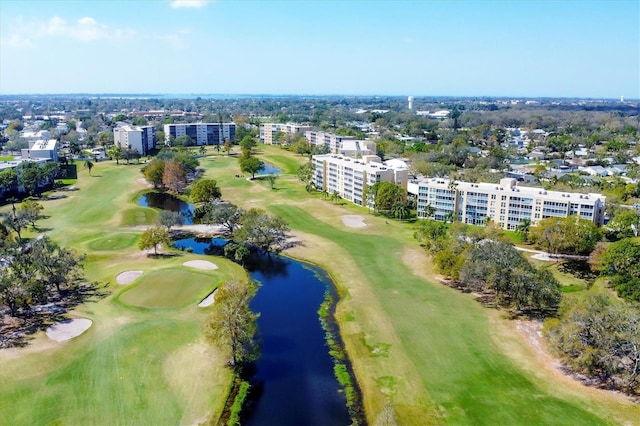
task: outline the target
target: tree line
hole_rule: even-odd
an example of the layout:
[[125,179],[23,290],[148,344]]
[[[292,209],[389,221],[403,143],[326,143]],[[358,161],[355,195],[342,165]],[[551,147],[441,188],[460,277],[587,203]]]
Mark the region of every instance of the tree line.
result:
[[560,284],[547,269],[533,267],[513,245],[502,240],[500,228],[491,225],[483,228],[473,227],[458,223],[450,224],[428,220],[420,221],[414,236],[433,258],[437,271],[451,280],[451,285],[466,291],[481,293],[484,299],[501,307],[512,308],[519,312],[526,312],[547,315],[555,311],[561,299]]

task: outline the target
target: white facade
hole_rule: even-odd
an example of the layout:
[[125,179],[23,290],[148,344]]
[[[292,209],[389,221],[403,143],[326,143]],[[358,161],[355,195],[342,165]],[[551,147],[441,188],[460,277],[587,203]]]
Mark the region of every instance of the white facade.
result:
[[488,219],[499,225],[504,229],[514,230],[523,219],[528,219],[535,226],[543,219],[550,217],[567,217],[574,215],[591,221],[598,225],[602,225],[604,221],[605,203],[606,196],[592,193],[586,194],[549,191],[539,188],[517,186],[517,180],[508,178],[502,179],[499,184],[460,182],[439,178],[431,178],[408,183],[408,192],[417,195],[417,213],[419,218],[426,218],[427,205],[434,209],[432,217],[437,220],[456,220],[463,223],[478,225],[485,225]]
[[313,181],[317,190],[325,191],[331,194],[336,192],[344,199],[359,205],[373,207],[372,200],[367,201],[364,195],[367,187],[379,182],[392,182],[406,189],[408,170],[404,168],[394,168],[386,166],[380,162],[371,161],[367,162],[367,159],[359,160],[333,154],[313,155],[314,174]]
[[337,135],[332,133],[317,131],[309,130],[305,132],[305,136],[307,140],[311,146],[329,146],[329,152],[335,154],[340,154],[340,150],[344,142],[349,141],[354,141],[357,139],[352,136]]
[[260,125],[260,141],[265,144],[271,144],[278,143],[274,140],[274,136],[278,133],[283,133],[289,135],[293,135],[297,133],[304,133],[308,131],[312,130],[312,126],[303,125],[292,123],[283,124],[279,123],[264,123]]
[[181,136],[189,136],[196,145],[223,145],[225,141],[235,142],[235,133],[236,127],[235,123],[194,123],[190,124],[164,124],[165,144],[170,145],[172,141]]
[[123,148],[127,148],[135,150],[142,155],[146,155],[148,151],[155,148],[155,138],[153,130],[153,126],[133,126],[126,124],[128,125],[121,125],[115,128],[114,129],[114,143]]
[[58,160],[57,147],[57,140],[53,139],[47,140],[38,140],[33,143],[30,143],[30,149],[21,149],[21,157],[24,159],[42,159],[51,160],[55,162],[59,161]]

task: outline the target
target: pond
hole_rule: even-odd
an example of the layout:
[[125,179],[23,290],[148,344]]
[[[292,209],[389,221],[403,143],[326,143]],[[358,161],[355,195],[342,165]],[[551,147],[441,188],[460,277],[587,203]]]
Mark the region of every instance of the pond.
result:
[[[326,292],[333,292],[333,284],[323,270],[305,263],[274,255],[252,254],[244,265],[253,280],[260,283],[259,289],[251,304],[252,310],[261,314],[258,320],[261,355],[250,375],[251,391],[242,420],[242,425],[345,425],[351,423],[344,394],[340,392],[341,388],[334,375],[332,359],[328,353],[325,337],[317,312]],[[195,254],[221,254],[225,239],[185,239],[174,242],[177,248],[191,248]]]
[[193,224],[193,212],[195,208],[192,204],[186,202],[168,193],[156,192],[148,192],[139,197],[137,201],[140,206],[150,207],[163,210],[167,210],[182,213],[185,225]]
[[259,175],[277,174],[281,174],[281,170],[267,163],[264,163],[264,168],[257,173]]

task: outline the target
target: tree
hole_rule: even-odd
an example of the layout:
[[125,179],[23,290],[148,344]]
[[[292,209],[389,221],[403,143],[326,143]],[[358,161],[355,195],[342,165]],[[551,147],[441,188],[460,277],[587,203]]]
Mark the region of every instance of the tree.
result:
[[217,199],[221,197],[221,193],[220,189],[217,185],[217,181],[213,179],[200,179],[193,184],[191,189],[190,198],[192,203],[197,203],[206,202],[210,200]]
[[180,212],[176,212],[168,210],[161,210],[158,216],[157,223],[158,225],[166,228],[167,232],[171,232],[171,227],[175,226],[179,226],[184,224],[184,216]]
[[527,218],[523,218],[520,222],[516,227],[515,230],[517,234],[521,236],[523,242],[527,242],[529,237],[529,233],[531,228],[531,220]]
[[191,146],[195,144],[193,140],[190,136],[186,135],[176,137],[173,141],[172,146],[183,147]]
[[41,219],[42,217],[41,213],[45,208],[39,203],[33,200],[26,200],[20,204],[17,214],[21,216],[26,222],[30,223],[33,228],[37,228],[35,222]]
[[232,236],[237,228],[239,227],[241,219],[245,212],[232,203],[221,203],[211,200],[200,207],[196,208],[194,215],[194,220],[198,223],[219,225],[223,227],[223,234],[228,237]]
[[409,215],[409,210],[407,206],[406,202],[400,200],[393,204],[393,205],[390,211],[393,216],[394,217],[400,220],[402,220]]
[[163,182],[164,170],[165,166],[165,162],[156,158],[155,158],[143,168],[143,173],[147,181],[152,184],[154,188],[158,188],[162,186]]
[[33,195],[39,195],[40,179],[41,181],[40,167],[36,163],[28,162],[23,164],[21,173],[19,175],[19,180],[20,184],[24,187],[28,194]]
[[297,174],[298,178],[305,184],[305,188],[307,192],[311,192],[313,188],[314,167],[313,162],[310,161],[299,167]]
[[231,150],[233,146],[233,143],[229,140],[225,140],[224,144],[223,145],[225,152],[226,150],[227,155],[229,155]]
[[136,150],[131,148],[125,148],[122,152],[122,156],[126,161],[128,166],[130,164],[130,160],[134,159],[138,161],[139,164],[140,153]]
[[338,202],[340,199],[340,193],[336,190],[334,190],[331,194],[331,199],[334,203],[338,203]]
[[154,255],[157,255],[157,250],[158,246],[163,245],[167,246],[171,244],[171,239],[168,231],[163,228],[158,226],[147,229],[142,234],[139,241],[139,248],[142,250],[153,248],[154,250]]
[[233,368],[237,369],[256,359],[259,353],[255,337],[257,329],[257,321],[259,314],[253,313],[248,306],[255,293],[255,287],[249,283],[232,281],[224,284],[218,289],[214,306],[214,310],[203,326],[206,340],[212,343],[221,345],[230,351],[230,359],[228,364]]
[[82,272],[83,268],[82,264],[84,257],[78,256],[72,251],[61,247],[45,236],[37,240],[32,244],[33,258],[37,267],[41,273],[41,279],[45,281],[47,287],[54,287],[59,293],[61,290],[61,286],[65,285],[69,288],[79,283],[83,278]]
[[88,170],[89,175],[91,176],[91,172],[94,166],[93,162],[89,161],[91,160],[86,160],[84,163],[84,168]]
[[285,248],[289,228],[285,221],[279,217],[269,215],[264,211],[260,209],[250,209],[241,217],[241,227],[235,230],[233,237],[235,241],[264,250],[268,253],[272,251],[278,252]]
[[119,165],[119,160],[123,158],[123,150],[121,146],[119,145],[114,145],[107,150],[107,154],[111,159],[115,159],[116,160],[116,164]]
[[185,171],[180,163],[176,160],[170,160],[165,163],[163,174],[163,183],[169,190],[179,194],[185,187],[186,185],[186,176]]
[[531,242],[543,248],[553,254],[587,254],[591,252],[602,238],[602,233],[594,223],[590,221],[572,216],[567,218],[552,217],[541,220],[537,226],[532,228],[529,233]]
[[18,183],[18,176],[16,172],[13,168],[8,168],[0,171],[0,190],[4,193],[9,192],[15,190]]
[[21,231],[26,228],[29,222],[25,217],[23,212],[16,211],[15,206],[12,212],[5,213],[3,216],[3,225],[17,233],[18,243],[22,241],[21,235]]
[[398,202],[404,200],[404,194],[402,188],[391,182],[379,182],[374,185],[378,186],[375,192],[375,205],[377,210],[384,212],[389,213],[394,205]]
[[257,141],[253,136],[249,135],[247,135],[239,143],[240,147],[245,154],[250,154],[253,148],[257,146]]
[[240,159],[240,168],[242,172],[249,173],[252,175],[252,179],[255,179],[255,174],[264,169],[265,165],[263,161],[255,157],[246,157]]
[[206,149],[207,148],[203,145],[201,145],[199,149],[199,152],[201,156],[205,156],[207,152]]
[[608,235],[617,239],[619,239],[637,236],[640,225],[640,214],[634,210],[629,209],[625,209],[622,211],[617,212],[613,218],[606,225]]

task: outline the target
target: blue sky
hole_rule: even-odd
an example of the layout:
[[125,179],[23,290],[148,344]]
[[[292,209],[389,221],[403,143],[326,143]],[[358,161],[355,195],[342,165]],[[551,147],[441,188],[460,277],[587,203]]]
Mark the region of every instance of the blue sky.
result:
[[400,95],[429,96],[471,96],[640,98],[640,1],[454,1],[300,1],[207,1],[139,0],[119,1],[29,1],[1,0],[0,5],[0,94],[33,93],[179,93]]

